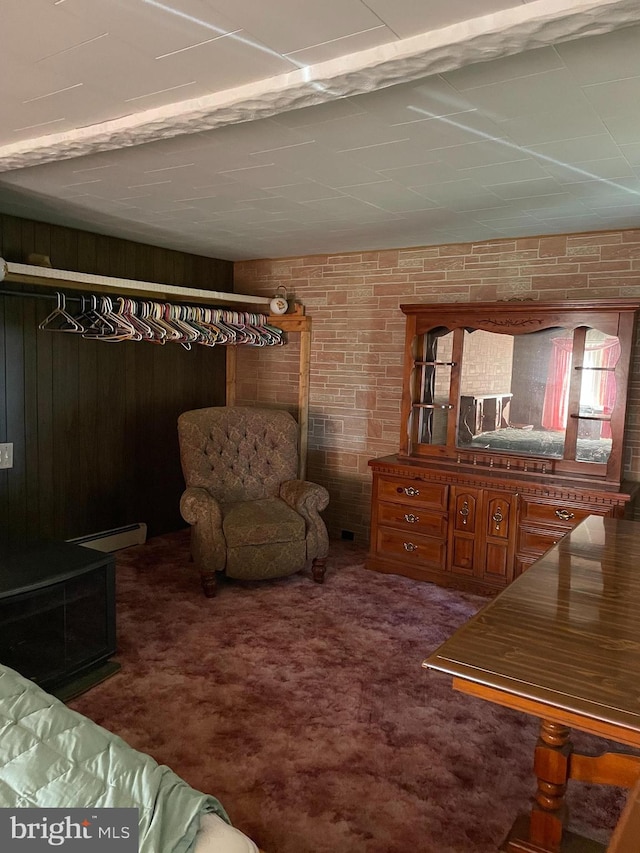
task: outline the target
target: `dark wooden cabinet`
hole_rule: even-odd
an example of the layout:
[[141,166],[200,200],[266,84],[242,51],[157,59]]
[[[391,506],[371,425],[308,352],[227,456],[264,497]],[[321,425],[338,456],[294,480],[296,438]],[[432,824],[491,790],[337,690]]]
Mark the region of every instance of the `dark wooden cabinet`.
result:
[[500,590],[588,514],[625,517],[638,485],[622,481],[622,448],[632,341],[638,301],[603,300],[589,303],[484,303],[401,306],[407,317],[400,453],[369,462],[373,473],[370,568],[479,591]]
[[[85,683],[84,689],[105,677],[104,665],[116,651],[115,560],[114,554],[100,552],[66,542],[39,542],[34,540],[27,547],[11,550],[0,549],[0,660],[50,691],[66,690],[73,681],[82,677]],[[116,664],[110,664],[109,675],[119,668]]]

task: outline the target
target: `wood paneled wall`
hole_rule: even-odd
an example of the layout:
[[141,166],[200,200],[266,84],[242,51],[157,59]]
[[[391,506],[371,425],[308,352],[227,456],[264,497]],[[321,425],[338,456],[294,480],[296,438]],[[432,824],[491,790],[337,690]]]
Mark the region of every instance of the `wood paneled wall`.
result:
[[[0,544],[20,542],[36,536],[66,539],[135,522],[147,522],[151,535],[184,527],[179,514],[179,498],[184,486],[179,462],[176,419],[183,410],[225,403],[225,349],[196,346],[191,352],[176,344],[154,345],[147,342],[105,343],[74,335],[38,330],[38,324],[54,307],[49,300],[4,295],[0,299],[0,441],[14,444],[14,468],[0,471]],[[231,292],[233,264],[76,230],[0,215],[0,254],[8,261],[25,263],[30,252],[49,255],[55,268]]]

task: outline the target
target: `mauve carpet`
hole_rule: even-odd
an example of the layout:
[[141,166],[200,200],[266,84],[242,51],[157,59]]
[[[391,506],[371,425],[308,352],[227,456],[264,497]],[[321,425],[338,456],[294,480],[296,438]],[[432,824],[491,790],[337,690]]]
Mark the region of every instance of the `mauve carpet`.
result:
[[[118,554],[118,645],[122,672],[73,701],[72,706],[174,769],[194,787],[217,795],[235,823],[269,853],[494,853],[518,813],[526,811],[534,786],[531,768],[537,725],[533,719],[452,691],[449,677],[422,669],[421,661],[484,603],[486,599],[363,569],[364,551],[347,543],[333,543],[325,585],[315,585],[306,574],[264,583],[221,583],[217,598],[205,599],[188,556],[188,532],[158,538]],[[618,816],[623,798],[619,789],[570,784],[571,825],[605,842]],[[576,732],[576,747],[596,752],[608,744]]]

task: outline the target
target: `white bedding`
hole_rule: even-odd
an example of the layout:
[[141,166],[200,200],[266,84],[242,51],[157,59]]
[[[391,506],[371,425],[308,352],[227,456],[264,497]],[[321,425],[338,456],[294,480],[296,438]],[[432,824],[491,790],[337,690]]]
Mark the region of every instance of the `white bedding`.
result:
[[245,835],[237,829],[229,825],[218,816],[211,812],[202,816],[200,820],[200,828],[196,836],[194,853],[259,853],[257,846]]

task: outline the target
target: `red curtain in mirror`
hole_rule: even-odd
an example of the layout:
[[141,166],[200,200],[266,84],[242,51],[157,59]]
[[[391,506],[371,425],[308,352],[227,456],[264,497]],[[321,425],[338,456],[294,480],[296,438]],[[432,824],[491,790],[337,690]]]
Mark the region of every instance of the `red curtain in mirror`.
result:
[[[585,346],[584,367],[591,368],[604,368],[583,373],[583,384],[581,398],[581,406],[586,405],[585,396],[595,414],[610,415],[615,404],[616,384],[613,370],[620,355],[619,339],[611,337],[601,341],[589,343]],[[547,429],[559,431],[565,430],[568,416],[568,400],[573,343],[572,338],[554,338],[550,360],[543,406],[542,426]],[[611,438],[610,424],[604,421],[601,425],[600,438]]]
[[542,425],[545,429],[560,431],[565,431],[568,413],[568,401],[570,372],[573,344],[572,338],[554,338],[550,360],[543,406]]

